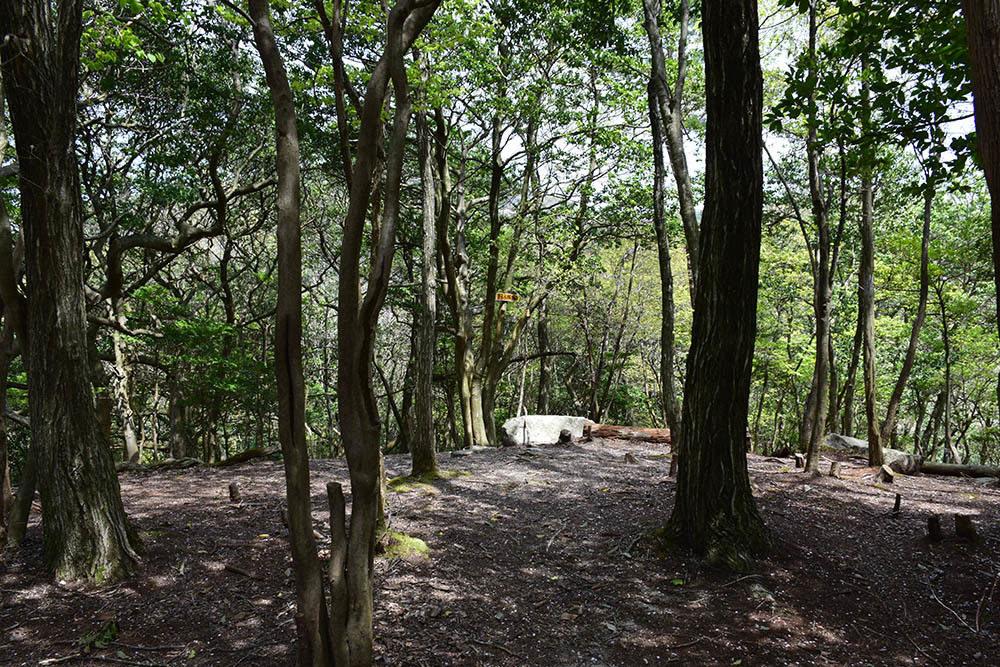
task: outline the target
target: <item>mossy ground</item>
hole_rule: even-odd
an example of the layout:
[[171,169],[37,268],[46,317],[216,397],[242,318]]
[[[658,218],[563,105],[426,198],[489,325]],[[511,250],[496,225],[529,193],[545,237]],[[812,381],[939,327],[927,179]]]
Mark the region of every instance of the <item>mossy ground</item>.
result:
[[439,494],[439,490],[431,483],[438,480],[452,479],[469,475],[468,472],[456,470],[440,470],[435,473],[421,475],[416,477],[410,476],[400,476],[389,480],[387,486],[389,490],[399,493],[405,493],[413,491],[421,491],[429,495]]
[[430,549],[425,541],[402,532],[392,531],[388,531],[381,543],[384,549],[380,555],[385,559],[414,557],[429,558],[430,553]]

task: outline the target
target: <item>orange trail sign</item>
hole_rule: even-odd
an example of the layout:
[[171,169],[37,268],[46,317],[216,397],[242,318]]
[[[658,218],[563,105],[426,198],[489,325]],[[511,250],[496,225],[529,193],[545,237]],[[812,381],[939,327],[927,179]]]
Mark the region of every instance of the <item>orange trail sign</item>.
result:
[[519,299],[519,295],[511,293],[506,293],[498,292],[496,295],[496,301],[507,302],[517,302]]

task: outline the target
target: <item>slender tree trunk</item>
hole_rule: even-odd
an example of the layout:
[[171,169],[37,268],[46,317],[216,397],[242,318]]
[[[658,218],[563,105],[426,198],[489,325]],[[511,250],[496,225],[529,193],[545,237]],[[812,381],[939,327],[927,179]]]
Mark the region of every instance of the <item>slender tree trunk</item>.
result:
[[[860,220],[861,252],[858,296],[860,321],[863,333],[862,348],[863,372],[865,392],[865,406],[870,466],[881,466],[883,462],[882,445],[880,435],[877,406],[876,367],[876,358],[874,328],[874,288],[873,185],[871,165],[866,165],[863,172],[861,189],[862,213]],[[870,133],[870,104],[867,84],[863,78],[862,87],[863,115],[862,122],[866,133]],[[869,64],[864,59],[862,69],[866,72]]]
[[679,437],[680,409],[674,385],[674,312],[673,277],[670,250],[670,242],[666,225],[664,206],[665,167],[663,157],[661,121],[654,86],[654,80],[657,74],[653,71],[648,88],[648,106],[652,133],[654,165],[654,194],[653,219],[657,242],[658,264],[660,276],[661,295],[660,364],[661,406],[665,421],[675,440]]
[[[816,474],[819,470],[819,452],[827,417],[830,361],[830,314],[832,303],[830,275],[831,270],[829,216],[829,206],[823,191],[824,184],[822,158],[822,148],[819,143],[815,114],[811,120],[807,142],[810,192],[813,218],[817,229],[817,255],[814,270],[814,290],[815,344],[816,358],[814,366],[809,436],[807,443],[806,471]],[[809,45],[810,53],[815,59],[817,31],[816,2],[810,5],[810,24]]]
[[296,582],[297,617],[301,633],[308,644],[312,664],[318,667],[332,663],[331,637],[322,574],[313,529],[309,466],[305,428],[305,386],[303,377],[301,340],[302,336],[300,208],[300,173],[298,140],[294,103],[284,64],[274,38],[267,0],[249,0],[249,12],[253,20],[254,38],[264,69],[275,113],[277,192],[278,291],[275,318],[275,366],[278,400],[279,435],[285,468],[287,508],[291,546]]
[[915,361],[920,332],[926,315],[929,286],[929,258],[930,224],[934,192],[929,184],[924,193],[923,219],[920,270],[920,281],[918,310],[912,324],[911,332],[902,368],[887,407],[886,420],[881,424],[880,437],[882,442],[887,441],[895,428],[897,411],[904,391]]
[[754,502],[747,469],[745,444],[752,359],[755,337],[762,203],[761,123],[762,90],[755,0],[704,0],[702,17],[705,51],[707,127],[706,142],[706,199],[701,231],[699,265],[691,348],[688,357],[680,443],[680,467],[675,505],[667,533],[713,562],[744,570],[753,556],[769,550],[769,536]]
[[[991,222],[997,326],[1000,334],[1000,0],[963,0],[962,4],[967,30],[979,161],[983,168],[991,198]],[[997,377],[997,396],[1000,403],[1000,375]]]
[[436,244],[435,185],[432,160],[432,139],[425,111],[419,111],[416,116],[420,168],[423,192],[423,218],[421,289],[421,307],[419,312],[415,363],[415,414],[416,428],[411,435],[411,474],[415,476],[432,475],[437,474],[435,429],[433,407],[433,377],[435,350],[436,295],[437,274],[436,269]]
[[962,463],[962,459],[955,446],[952,439],[952,402],[951,355],[950,334],[948,321],[947,306],[943,288],[940,284],[935,287],[940,309],[945,362],[944,413],[944,438],[946,447],[952,458],[954,463]]
[[536,414],[547,415],[550,411],[551,389],[551,379],[550,362],[548,353],[550,349],[548,327],[548,311],[547,302],[543,302],[539,311],[537,326],[537,342],[539,357],[539,369]]
[[853,413],[857,372],[863,335],[863,325],[859,314],[859,318],[857,324],[847,376],[841,394],[842,415],[841,424],[841,433],[848,436],[854,436],[854,417]]
[[644,26],[651,49],[652,67],[650,87],[658,107],[658,116],[665,135],[668,156],[676,185],[680,213],[687,247],[690,278],[689,285],[693,304],[698,275],[699,260],[699,230],[683,139],[683,111],[682,106],[687,64],[687,38],[690,14],[688,0],[680,0],[679,33],[677,48],[677,73],[672,91],[668,84],[665,55],[659,25],[662,8],[661,0],[643,0]]

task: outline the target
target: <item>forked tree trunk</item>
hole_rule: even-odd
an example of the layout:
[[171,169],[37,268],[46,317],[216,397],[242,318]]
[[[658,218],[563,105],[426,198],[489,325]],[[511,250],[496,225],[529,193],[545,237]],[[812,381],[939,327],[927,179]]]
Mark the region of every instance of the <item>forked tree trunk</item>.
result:
[[0,4],[0,33],[6,35],[2,48],[2,68],[18,152],[22,222],[24,226],[29,301],[27,323],[31,440],[40,476],[45,564],[61,579],[106,582],[120,579],[132,573],[136,558],[109,447],[103,436],[95,414],[89,373],[83,281],[83,230],[75,150],[76,110],[82,10],[82,0],[26,0]]
[[761,126],[762,88],[758,43],[756,0],[706,0],[703,4],[707,112],[706,171],[706,198],[700,238],[699,277],[696,290],[692,344],[688,357],[680,439],[680,466],[674,510],[666,534],[714,562],[741,569],[748,567],[752,557],[769,549],[769,538],[752,496],[746,462],[745,445],[752,358],[755,339],[762,200]]

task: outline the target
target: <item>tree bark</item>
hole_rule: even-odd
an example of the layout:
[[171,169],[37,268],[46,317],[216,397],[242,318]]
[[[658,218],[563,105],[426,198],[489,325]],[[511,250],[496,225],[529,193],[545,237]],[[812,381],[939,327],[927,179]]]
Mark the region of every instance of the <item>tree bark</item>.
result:
[[45,563],[59,579],[111,582],[132,574],[136,558],[110,451],[95,414],[89,376],[83,284],[83,232],[76,157],[74,153],[82,4],[81,0],[28,0],[0,5],[0,33],[7,35],[2,48],[2,69],[18,152],[22,222],[24,226],[29,299],[27,320],[32,442],[40,475]]
[[437,277],[436,256],[436,191],[432,157],[432,139],[426,113],[422,110],[417,113],[416,119],[423,202],[423,222],[420,307],[417,320],[416,344],[414,406],[416,427],[411,436],[411,475],[416,476],[437,474],[435,430],[433,410],[433,376],[435,352],[436,292]]
[[[967,30],[979,162],[983,169],[991,197],[991,216],[992,250],[998,331],[1000,335],[1000,0],[963,0],[962,6]],[[1000,403],[1000,376],[997,378],[997,396]]]
[[276,197],[277,227],[278,286],[275,319],[275,367],[278,401],[279,437],[284,460],[289,529],[296,584],[297,613],[313,666],[330,665],[332,655],[330,629],[322,573],[313,531],[309,467],[305,425],[305,386],[303,377],[301,339],[302,335],[300,205],[300,173],[298,140],[294,103],[283,60],[275,42],[267,0],[249,0],[248,4],[256,45],[264,70],[275,114],[277,189]]
[[747,469],[745,446],[752,358],[755,339],[762,205],[761,119],[762,90],[755,0],[706,0],[703,5],[707,112],[706,157],[706,198],[700,238],[699,275],[695,296],[692,344],[688,357],[680,439],[680,466],[674,510],[666,534],[713,562],[740,569],[746,569],[754,556],[769,550],[769,536],[754,502]]

